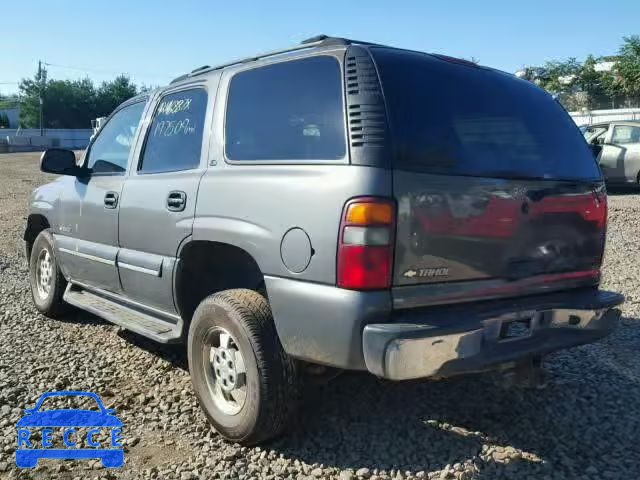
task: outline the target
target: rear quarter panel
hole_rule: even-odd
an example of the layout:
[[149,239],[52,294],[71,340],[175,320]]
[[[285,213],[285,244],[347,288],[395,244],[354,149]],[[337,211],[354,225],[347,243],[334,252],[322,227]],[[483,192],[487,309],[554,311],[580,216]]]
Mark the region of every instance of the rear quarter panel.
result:
[[[334,285],[336,280],[336,249],[342,208],[347,200],[359,195],[392,196],[392,171],[374,167],[352,166],[348,157],[335,161],[247,162],[231,162],[226,159],[224,151],[224,130],[227,94],[233,74],[248,67],[240,66],[223,73],[217,93],[209,151],[209,167],[200,182],[193,229],[193,240],[206,240],[227,243],[244,249],[254,258],[264,275],[289,277],[307,281]],[[305,231],[311,243],[312,256],[307,268],[297,274],[287,269],[281,258],[281,243],[286,232],[296,227]],[[343,53],[335,53],[339,60]]]
[[[199,190],[193,233],[193,240],[206,240],[227,243],[240,247],[253,256],[264,275],[291,277],[301,280],[330,284],[336,284],[336,252],[339,227],[342,209],[346,201],[354,196],[365,195],[389,196],[391,192],[391,171],[376,168],[341,165],[231,165],[222,162],[210,168],[202,178]],[[305,270],[299,273],[292,273],[285,266],[281,258],[280,247],[284,234],[294,227],[302,228],[310,239],[313,251],[311,261]]]

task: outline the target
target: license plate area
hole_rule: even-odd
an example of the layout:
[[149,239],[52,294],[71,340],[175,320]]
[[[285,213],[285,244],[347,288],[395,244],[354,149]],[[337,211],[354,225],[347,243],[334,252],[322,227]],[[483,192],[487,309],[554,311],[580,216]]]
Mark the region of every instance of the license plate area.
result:
[[530,337],[532,333],[532,318],[520,318],[511,320],[503,321],[501,325],[499,336],[499,341],[512,341]]

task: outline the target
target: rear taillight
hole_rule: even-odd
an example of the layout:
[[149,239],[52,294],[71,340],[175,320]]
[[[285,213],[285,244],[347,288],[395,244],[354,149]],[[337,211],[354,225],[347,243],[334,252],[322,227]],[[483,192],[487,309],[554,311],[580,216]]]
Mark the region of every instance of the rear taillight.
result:
[[572,196],[548,197],[539,203],[532,205],[530,215],[535,216],[539,216],[553,214],[579,214],[585,221],[593,223],[599,229],[605,229],[607,222],[607,199],[606,194],[594,191],[588,194],[583,194]]
[[599,192],[593,192],[594,203],[593,208],[589,210],[589,217],[594,221],[595,221],[600,229],[606,229],[607,223],[608,209],[607,198],[606,194]]
[[340,226],[337,259],[337,284],[340,288],[359,290],[387,289],[391,284],[396,207],[394,202],[390,200],[370,197],[362,197],[349,201],[344,207]]

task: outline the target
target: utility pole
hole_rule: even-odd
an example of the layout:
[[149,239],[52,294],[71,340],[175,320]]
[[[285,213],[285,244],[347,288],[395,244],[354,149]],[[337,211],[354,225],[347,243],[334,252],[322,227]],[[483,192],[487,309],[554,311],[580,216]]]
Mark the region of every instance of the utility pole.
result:
[[40,132],[40,136],[44,136],[43,121],[43,93],[42,70],[42,63],[40,60],[38,63],[38,68],[39,90],[39,118]]

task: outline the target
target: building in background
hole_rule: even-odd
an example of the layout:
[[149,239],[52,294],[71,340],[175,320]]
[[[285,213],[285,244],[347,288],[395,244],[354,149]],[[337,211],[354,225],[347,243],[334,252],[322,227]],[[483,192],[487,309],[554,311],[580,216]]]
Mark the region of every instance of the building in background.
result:
[[8,107],[4,107],[0,105],[0,117],[5,114],[10,124],[5,128],[10,128],[14,129],[19,127],[20,117],[20,109],[19,105],[12,106]]

